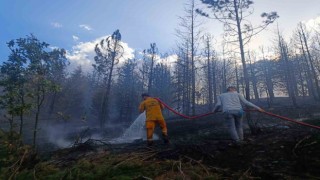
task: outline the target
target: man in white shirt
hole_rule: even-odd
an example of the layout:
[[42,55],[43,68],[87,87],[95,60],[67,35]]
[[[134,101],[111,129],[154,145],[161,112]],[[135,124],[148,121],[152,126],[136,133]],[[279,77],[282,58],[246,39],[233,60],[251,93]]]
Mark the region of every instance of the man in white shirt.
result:
[[240,94],[237,91],[235,87],[231,86],[227,88],[227,92],[225,93],[220,94],[217,99],[217,102],[213,110],[214,113],[217,110],[222,107],[222,111],[226,120],[228,124],[229,132],[231,136],[232,140],[236,141],[237,142],[241,142],[243,139],[243,130],[242,125],[243,121],[242,119],[244,111],[243,110],[241,103],[242,102],[246,105],[254,108],[261,112],[264,112],[264,110],[248,101]]

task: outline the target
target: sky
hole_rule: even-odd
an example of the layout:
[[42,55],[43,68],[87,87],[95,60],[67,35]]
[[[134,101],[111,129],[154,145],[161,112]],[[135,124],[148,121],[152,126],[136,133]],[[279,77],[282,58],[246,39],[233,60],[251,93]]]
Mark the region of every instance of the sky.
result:
[[[115,30],[119,29],[122,36],[122,40],[128,53],[126,57],[131,57],[135,50],[140,51],[149,47],[151,43],[155,42],[161,53],[171,52],[176,44],[177,38],[175,34],[175,29],[178,28],[179,20],[178,16],[184,16],[184,8],[186,3],[191,2],[188,0],[56,0],[52,1],[46,0],[0,0],[0,62],[6,61],[10,52],[6,45],[9,40],[25,37],[31,33],[39,39],[48,43],[54,47],[65,48],[68,52],[68,58],[75,64],[80,64],[86,66],[91,66],[94,54],[93,47],[101,38],[112,34]],[[280,16],[277,22],[282,33],[289,38],[290,35],[300,21],[312,23],[312,19],[320,22],[320,10],[319,6],[320,0],[254,0],[254,6],[255,12],[250,18],[254,25],[261,23],[260,14],[264,12],[277,11]],[[267,46],[272,44],[271,39],[275,37],[276,23],[258,35],[253,38],[249,48],[256,48],[262,45]],[[208,32],[217,37],[221,36],[222,30],[222,24],[214,20],[202,19],[204,32]],[[196,4],[202,5],[198,0],[196,0]]]

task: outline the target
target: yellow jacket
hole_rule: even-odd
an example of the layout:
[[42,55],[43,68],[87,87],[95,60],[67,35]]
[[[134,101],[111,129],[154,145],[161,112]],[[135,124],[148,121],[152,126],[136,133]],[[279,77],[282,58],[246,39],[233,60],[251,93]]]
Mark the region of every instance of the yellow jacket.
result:
[[139,107],[139,111],[141,112],[146,111],[146,120],[164,120],[163,116],[161,111],[164,107],[159,101],[153,98],[149,97],[147,99],[142,102],[141,103]]

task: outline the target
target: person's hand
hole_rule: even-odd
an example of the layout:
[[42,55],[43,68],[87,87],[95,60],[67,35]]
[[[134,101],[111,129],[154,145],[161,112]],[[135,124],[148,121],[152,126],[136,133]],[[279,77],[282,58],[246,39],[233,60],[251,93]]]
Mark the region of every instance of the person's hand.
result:
[[219,108],[216,108],[211,111],[214,113],[218,113],[219,112]]
[[264,112],[266,111],[260,108],[257,110],[260,112]]
[[213,108],[212,112],[216,113],[221,111],[221,105],[217,105]]

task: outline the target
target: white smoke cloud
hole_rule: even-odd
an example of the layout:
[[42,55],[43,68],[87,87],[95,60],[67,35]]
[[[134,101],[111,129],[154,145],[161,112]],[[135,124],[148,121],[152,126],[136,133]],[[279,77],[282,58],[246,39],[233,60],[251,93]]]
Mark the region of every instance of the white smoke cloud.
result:
[[175,54],[171,54],[173,55],[168,55],[170,56],[166,57],[166,60],[168,64],[172,64],[176,62],[178,58],[179,57]]
[[51,25],[52,26],[55,28],[62,28],[62,24],[61,24],[57,22],[52,22]]
[[312,19],[310,19],[306,21],[301,22],[304,23],[306,26],[307,30],[314,31],[312,30],[316,29],[320,27],[320,16],[317,17]]
[[[94,57],[96,54],[94,50],[95,47],[98,42],[99,44],[101,40],[106,38],[109,36],[103,36],[92,41],[86,42],[80,42],[76,45],[72,47],[72,50],[67,52],[67,55],[66,55],[70,62],[69,70],[73,71],[76,67],[81,66],[84,71],[88,72],[93,70],[92,64],[94,64]],[[123,46],[124,52],[123,56],[120,60],[121,63],[127,59],[135,57],[134,56],[134,51],[133,49],[129,47],[127,43],[121,42],[122,48]]]
[[78,41],[80,38],[77,36],[73,35],[72,37],[74,41]]
[[88,31],[90,31],[94,29],[89,25],[85,24],[81,24],[80,26],[79,24],[79,27],[84,29]]

